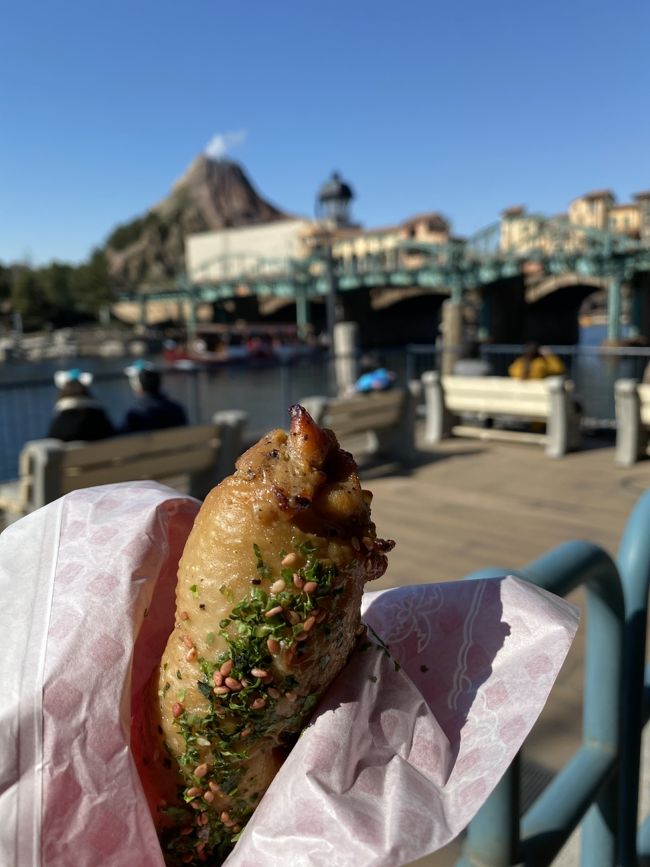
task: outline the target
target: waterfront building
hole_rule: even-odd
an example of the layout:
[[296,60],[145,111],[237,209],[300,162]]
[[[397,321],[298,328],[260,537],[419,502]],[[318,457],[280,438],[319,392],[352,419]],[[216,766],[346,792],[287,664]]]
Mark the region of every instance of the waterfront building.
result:
[[[633,239],[650,240],[650,190],[635,194],[631,203],[617,203],[614,193],[608,189],[590,191],[572,200],[566,213],[560,213],[549,219],[542,215],[527,212],[524,205],[516,205],[504,209],[501,214],[499,249],[504,252],[522,252],[529,248],[533,240],[536,247],[546,250],[551,248],[554,224],[567,224],[585,229],[626,235]],[[568,248],[585,244],[585,234],[577,231],[566,236],[566,244]]]

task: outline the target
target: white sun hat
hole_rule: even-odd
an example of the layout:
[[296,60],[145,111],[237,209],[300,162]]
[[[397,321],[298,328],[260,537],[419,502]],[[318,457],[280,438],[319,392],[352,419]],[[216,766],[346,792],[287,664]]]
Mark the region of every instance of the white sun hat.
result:
[[82,386],[89,387],[92,383],[94,378],[92,373],[88,371],[83,371],[78,368],[73,368],[68,370],[59,370],[54,373],[54,382],[57,388],[61,389],[67,384],[74,381],[78,381]]
[[143,359],[138,359],[124,369],[124,372],[130,379],[137,378],[141,371],[146,370],[154,370],[156,366],[152,363]]

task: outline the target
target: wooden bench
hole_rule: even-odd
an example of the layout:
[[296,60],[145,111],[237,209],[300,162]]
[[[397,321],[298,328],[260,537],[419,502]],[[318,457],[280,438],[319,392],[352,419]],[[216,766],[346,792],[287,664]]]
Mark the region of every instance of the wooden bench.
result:
[[421,394],[421,384],[415,380],[406,387],[336,398],[319,397],[307,397],[300,401],[317,423],[333,430],[344,447],[348,449],[357,457],[387,457],[408,463],[416,454],[415,437],[416,406]]
[[243,430],[247,417],[245,413],[237,411],[223,411],[215,414],[211,424],[173,428],[150,432],[129,434],[96,442],[65,442],[55,439],[34,440],[25,444],[19,457],[19,479],[0,485],[0,508],[4,513],[4,521],[10,522],[76,489],[118,482],[148,479],[167,481],[187,477],[187,493],[202,500],[210,489],[233,470],[234,463],[241,451]]
[[648,449],[650,425],[650,384],[641,384],[632,379],[622,379],[615,382],[616,443],[615,456],[616,463],[622,466],[630,466],[649,453]]
[[[469,436],[486,439],[520,442],[543,445],[548,457],[560,457],[570,450],[580,446],[580,423],[579,414],[571,397],[574,384],[563,377],[551,377],[541,380],[518,380],[507,377],[483,376],[440,376],[436,371],[426,371],[422,376],[426,411],[425,442],[438,443],[447,435]],[[524,423],[544,423],[546,431],[508,429],[507,425]],[[480,426],[486,423],[492,426]]]

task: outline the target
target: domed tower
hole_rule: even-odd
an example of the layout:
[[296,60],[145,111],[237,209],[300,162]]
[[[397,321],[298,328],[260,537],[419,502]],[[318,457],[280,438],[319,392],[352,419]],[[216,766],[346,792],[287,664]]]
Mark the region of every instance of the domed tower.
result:
[[350,204],[354,196],[354,192],[348,183],[343,180],[338,172],[333,172],[331,178],[324,183],[320,188],[317,195],[317,217],[329,223],[336,228],[350,227],[354,225],[351,220]]

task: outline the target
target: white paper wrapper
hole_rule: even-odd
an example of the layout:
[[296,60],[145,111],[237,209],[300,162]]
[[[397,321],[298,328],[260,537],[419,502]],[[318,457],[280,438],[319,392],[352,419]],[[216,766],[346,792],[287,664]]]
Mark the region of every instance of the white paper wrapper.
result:
[[[445,845],[465,827],[503,774],[542,709],[577,628],[577,610],[564,601],[514,578],[424,585],[366,594],[364,619],[390,647],[392,658],[376,646],[356,653],[328,693],[253,816],[243,836],[226,862],[229,867],[315,866],[396,867]],[[0,536],[0,627],[3,638],[0,774],[0,864],[65,867],[163,867],[163,859],[136,771],[130,741],[131,714],[138,715],[140,690],[157,663],[173,623],[176,566],[199,504],[159,484],[144,481],[77,491],[14,524]]]

